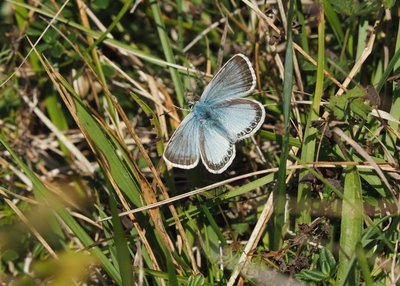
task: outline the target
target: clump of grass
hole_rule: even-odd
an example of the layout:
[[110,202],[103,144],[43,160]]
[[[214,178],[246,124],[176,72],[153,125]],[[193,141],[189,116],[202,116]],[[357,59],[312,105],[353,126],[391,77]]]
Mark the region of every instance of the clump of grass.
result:
[[[9,0],[0,4],[0,125],[1,166],[0,193],[0,280],[5,283],[132,285],[257,285],[287,283],[310,283],[314,285],[397,285],[399,280],[399,139],[400,103],[398,77],[400,50],[399,19],[394,1],[296,1],[269,3],[214,1],[196,2],[179,0],[175,2],[104,1],[43,1],[39,3]],[[188,110],[184,92],[194,90],[194,82],[205,84],[223,62],[239,51],[250,58],[256,71],[258,91],[251,95],[265,105],[267,116],[261,130],[251,139],[237,145],[237,157],[229,169],[221,175],[211,175],[201,165],[191,170],[170,169],[161,159],[165,144]]]

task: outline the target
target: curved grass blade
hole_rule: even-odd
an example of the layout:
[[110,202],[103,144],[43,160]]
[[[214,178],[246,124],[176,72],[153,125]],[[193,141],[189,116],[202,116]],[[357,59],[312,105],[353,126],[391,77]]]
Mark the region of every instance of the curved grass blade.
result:
[[130,257],[130,253],[125,236],[121,222],[117,212],[116,201],[112,194],[110,197],[110,205],[112,216],[112,220],[114,231],[114,241],[116,248],[116,253],[120,275],[121,275],[122,285],[125,286],[131,286],[133,279],[131,261]]
[[292,26],[294,11],[294,0],[290,1],[288,20],[287,37],[287,42],[285,56],[284,81],[283,94],[283,105],[284,127],[284,132],[282,148],[279,167],[277,192],[275,206],[274,229],[273,233],[272,246],[273,249],[279,249],[281,243],[282,231],[284,223],[284,217],[286,198],[285,192],[286,186],[286,167],[289,150],[289,130],[290,114],[293,79],[293,49]]

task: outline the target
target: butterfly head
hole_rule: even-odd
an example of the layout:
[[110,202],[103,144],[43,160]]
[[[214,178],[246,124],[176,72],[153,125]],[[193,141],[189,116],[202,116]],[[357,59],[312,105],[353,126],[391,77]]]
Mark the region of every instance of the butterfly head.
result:
[[199,96],[193,92],[188,92],[186,96],[188,104],[191,110],[194,107],[195,103],[199,101],[200,97],[201,96]]

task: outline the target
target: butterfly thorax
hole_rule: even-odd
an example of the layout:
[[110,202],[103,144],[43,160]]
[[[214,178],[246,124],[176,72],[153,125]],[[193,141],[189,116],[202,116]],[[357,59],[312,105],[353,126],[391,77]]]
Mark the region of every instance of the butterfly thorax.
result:
[[212,108],[206,103],[199,101],[193,103],[193,110],[194,114],[198,120],[202,121],[203,120],[208,120],[213,119],[213,115]]

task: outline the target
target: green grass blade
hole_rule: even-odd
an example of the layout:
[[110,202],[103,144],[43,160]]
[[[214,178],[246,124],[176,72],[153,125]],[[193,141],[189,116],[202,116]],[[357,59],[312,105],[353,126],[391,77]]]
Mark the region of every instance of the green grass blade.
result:
[[226,246],[228,245],[225,238],[218,225],[213,215],[207,207],[207,206],[208,205],[204,204],[204,200],[200,197],[198,197],[198,198],[202,212],[207,219],[209,223],[210,226],[215,234],[218,238],[222,245],[222,246]]
[[[264,130],[261,130],[258,132],[260,136],[266,139],[271,140],[278,141],[281,146],[283,143],[283,137],[281,134],[277,134],[273,132]],[[298,138],[290,137],[289,136],[289,141],[288,143],[290,147],[295,147],[299,148],[301,147],[301,143],[299,139]]]
[[[62,109],[60,104],[59,104],[57,95],[52,91],[51,91],[45,100],[46,104],[46,109],[48,113],[52,123],[61,131],[67,131],[68,129],[68,125]],[[60,147],[66,157],[70,156],[70,152],[59,139]]]
[[[325,45],[325,29],[324,10],[324,6],[320,3],[320,9],[319,16],[320,14],[318,29],[318,60],[315,93],[312,102],[311,110],[308,115],[301,155],[301,161],[303,164],[313,162],[314,160],[317,136],[317,129],[311,125],[313,121],[319,118],[320,106],[323,93],[324,75],[323,71],[324,67]],[[311,186],[306,183],[302,183],[302,179],[307,175],[308,171],[304,169],[299,173],[299,183],[297,200],[299,204],[300,214],[299,222],[307,223],[311,222],[309,200],[311,196]]]
[[112,216],[112,221],[114,229],[114,240],[116,248],[116,253],[120,275],[121,275],[122,285],[125,286],[131,286],[133,279],[131,262],[129,249],[128,246],[120,219],[117,212],[116,201],[112,194],[110,197],[110,205]]
[[110,172],[121,191],[133,202],[136,207],[142,206],[141,195],[139,185],[134,175],[131,164],[123,148],[119,144],[117,140],[102,126],[97,121],[89,110],[77,95],[74,90],[65,79],[60,76],[59,79],[64,87],[70,92],[74,104],[76,116],[77,123],[85,134],[89,137],[95,148],[95,151],[100,152],[107,163],[110,170]]
[[361,242],[358,242],[356,246],[356,252],[358,263],[360,267],[361,271],[362,274],[364,279],[365,285],[369,286],[373,286],[374,284],[370,271],[367,258],[364,250],[362,246]]
[[400,59],[400,49],[397,49],[396,53],[394,55],[390,61],[376,88],[376,91],[379,93],[386,82],[395,65],[398,65],[398,63]]
[[341,223],[340,244],[339,262],[337,278],[337,282],[340,283],[346,281],[345,285],[359,285],[359,275],[355,267],[349,272],[347,278],[345,275],[348,270],[349,259],[355,254],[356,245],[361,239],[363,227],[363,206],[362,195],[361,180],[356,167],[348,167],[345,174],[344,189],[342,207]]
[[[179,285],[176,270],[174,266],[171,258],[170,255],[165,247],[162,246],[163,251],[164,253],[165,261],[167,269],[168,277],[168,285],[177,286]],[[160,245],[162,245],[161,243]]]
[[[175,64],[175,60],[174,56],[168,35],[166,29],[164,22],[162,18],[161,11],[159,6],[158,1],[152,1],[151,6],[153,14],[157,27],[157,29],[166,60],[171,63]],[[179,74],[176,69],[170,68],[169,67],[171,75],[174,84],[178,102],[181,108],[184,106],[184,89],[182,81]]]
[[275,174],[273,173],[272,173],[265,176],[239,187],[220,196],[220,199],[223,200],[231,199],[232,198],[243,195],[255,189],[273,182]]
[[[18,26],[21,30],[21,31],[25,31],[26,29],[26,21],[29,21],[29,13],[27,8],[19,5],[16,5],[16,11],[15,15]],[[32,52],[29,56],[30,64],[31,64],[34,71],[39,72],[41,71],[41,69],[37,55],[33,53]],[[15,0],[19,3],[24,4],[22,0]]]
[[[140,107],[146,114],[150,119],[151,116],[151,121],[156,131],[158,137],[162,139],[162,133],[160,124],[159,119],[154,110],[147,105],[139,96],[132,92],[130,94],[133,99]],[[159,156],[162,156],[164,149],[164,144],[163,140],[159,140],[157,143],[157,151]]]
[[323,0],[324,10],[327,21],[330,25],[340,45],[341,44],[342,44],[344,40],[344,33],[342,28],[342,24],[338,16],[332,7],[332,6],[329,0]]
[[[390,113],[394,118],[400,118],[400,88],[398,83],[393,83],[393,95]],[[385,139],[385,143],[388,148],[392,153],[394,156],[396,138],[395,134],[388,134],[388,135]],[[396,44],[395,48],[396,54],[400,51],[400,23],[399,21],[398,26]],[[400,60],[398,59],[394,64],[394,70],[398,72],[400,68]],[[393,122],[389,122],[389,124],[394,130],[398,130],[399,125]]]
[[282,231],[284,223],[286,196],[286,166],[288,157],[289,145],[289,133],[290,115],[292,91],[293,79],[293,49],[292,26],[294,11],[294,0],[291,0],[289,8],[287,35],[287,42],[285,56],[284,78],[283,97],[284,133],[282,143],[282,150],[280,158],[278,177],[277,195],[275,204],[274,233],[272,243],[273,249],[277,249],[281,246]]
[[366,46],[366,43],[368,34],[368,30],[369,24],[367,20],[361,24],[359,25],[358,32],[357,48],[356,53],[355,61],[359,59],[363,52]]
[[95,47],[104,40],[107,36],[121,20],[122,18],[131,6],[131,2],[132,4],[133,0],[128,0],[126,1],[125,1],[124,5],[121,9],[117,15],[113,20],[113,21],[103,33],[90,45],[86,52],[87,53],[88,53]]
[[180,50],[183,50],[184,46],[184,40],[183,15],[183,7],[184,5],[183,0],[177,0],[177,6],[178,28],[178,46]]
[[309,54],[309,45],[308,40],[307,27],[305,23],[305,19],[302,6],[301,0],[297,0],[296,3],[296,15],[300,25],[301,25],[301,45],[304,51]]

